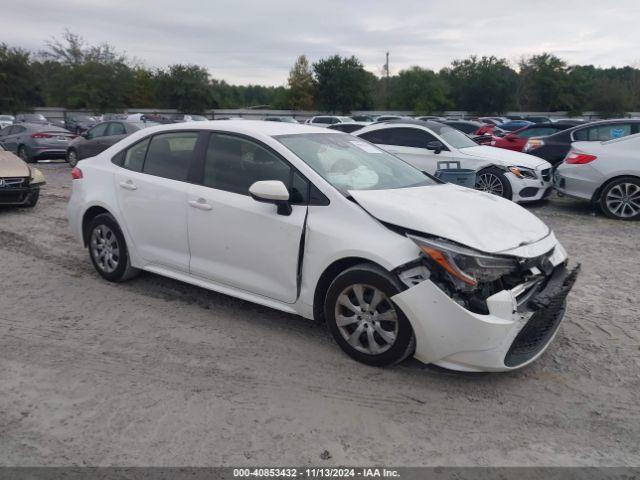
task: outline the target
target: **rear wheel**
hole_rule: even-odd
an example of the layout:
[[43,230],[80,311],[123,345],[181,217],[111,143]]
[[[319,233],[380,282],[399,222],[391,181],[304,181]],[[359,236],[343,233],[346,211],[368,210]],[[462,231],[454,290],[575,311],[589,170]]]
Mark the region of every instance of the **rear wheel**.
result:
[[119,282],[127,280],[138,274],[139,270],[131,266],[128,251],[124,237],[115,219],[109,214],[99,214],[91,222],[88,232],[89,232],[88,247],[91,260],[95,268],[102,277],[113,282]]
[[77,165],[78,161],[78,155],[76,150],[74,149],[69,149],[67,153],[67,162],[68,162],[70,166],[74,167]]
[[329,330],[340,347],[351,357],[365,364],[377,366],[387,366],[400,362],[412,353],[415,347],[414,335],[410,323],[398,306],[391,301],[391,297],[400,292],[398,281],[381,268],[368,264],[361,264],[348,269],[336,277],[330,286],[325,299],[324,312]]
[[610,218],[624,220],[636,220],[640,219],[640,179],[632,177],[623,177],[612,182],[605,187],[600,198],[600,205],[604,213]]
[[495,167],[489,167],[478,172],[476,179],[476,189],[499,196],[506,198],[510,200],[513,198],[511,186],[503,171]]

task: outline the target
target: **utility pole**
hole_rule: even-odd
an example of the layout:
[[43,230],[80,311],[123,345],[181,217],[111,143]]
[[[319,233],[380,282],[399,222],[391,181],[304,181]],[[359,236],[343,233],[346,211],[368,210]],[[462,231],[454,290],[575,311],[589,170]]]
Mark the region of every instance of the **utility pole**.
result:
[[390,82],[389,77],[390,77],[389,66],[389,53],[387,50],[386,55],[385,71],[386,77],[386,89],[385,87],[386,93],[386,108],[389,109],[390,107],[390,90],[389,86]]

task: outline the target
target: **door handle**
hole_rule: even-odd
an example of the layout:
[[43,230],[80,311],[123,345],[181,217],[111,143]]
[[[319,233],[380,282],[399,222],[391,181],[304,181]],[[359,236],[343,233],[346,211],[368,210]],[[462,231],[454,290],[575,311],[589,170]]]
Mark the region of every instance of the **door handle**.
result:
[[132,191],[137,189],[137,187],[131,180],[127,180],[119,183],[120,187],[125,189],[128,190]]
[[212,210],[212,206],[206,202],[206,200],[202,198],[197,199],[199,200],[191,200],[189,201],[189,205],[193,207],[201,210],[208,211]]

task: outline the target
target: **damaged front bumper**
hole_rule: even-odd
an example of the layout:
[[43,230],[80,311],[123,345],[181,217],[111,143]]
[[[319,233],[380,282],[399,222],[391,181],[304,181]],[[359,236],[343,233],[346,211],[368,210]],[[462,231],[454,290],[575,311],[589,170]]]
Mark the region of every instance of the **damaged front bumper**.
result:
[[38,194],[40,189],[41,184],[33,185],[27,185],[25,180],[25,184],[15,185],[3,182],[0,186],[0,205],[8,205],[19,206],[28,204],[31,200],[33,196]]
[[566,267],[566,255],[560,247],[552,260],[553,272],[547,277],[495,293],[486,299],[489,314],[474,313],[456,302],[430,280],[423,281],[391,298],[402,310],[412,325],[416,339],[415,358],[425,363],[431,363],[448,369],[464,371],[505,371],[520,368],[532,362],[542,354],[554,338],[565,312],[565,300],[575,281],[579,270],[579,265],[571,270]]

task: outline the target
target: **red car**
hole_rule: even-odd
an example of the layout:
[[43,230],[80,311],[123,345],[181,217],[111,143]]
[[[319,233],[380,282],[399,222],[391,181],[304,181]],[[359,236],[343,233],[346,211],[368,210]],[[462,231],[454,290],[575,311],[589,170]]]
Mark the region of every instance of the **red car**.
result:
[[536,137],[543,137],[553,134],[571,127],[570,125],[559,123],[539,123],[523,127],[513,132],[510,132],[501,137],[494,136],[491,145],[497,147],[521,152],[529,138]]

